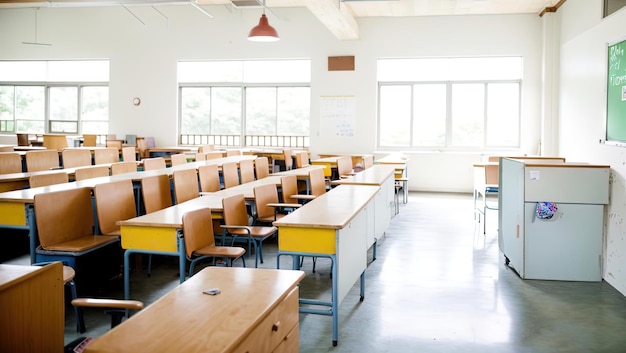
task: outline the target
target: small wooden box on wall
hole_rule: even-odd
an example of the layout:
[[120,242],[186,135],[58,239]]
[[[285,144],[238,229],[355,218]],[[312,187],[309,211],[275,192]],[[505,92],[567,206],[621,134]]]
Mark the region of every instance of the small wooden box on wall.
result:
[[355,71],[355,56],[335,56],[333,57],[328,57],[328,71]]

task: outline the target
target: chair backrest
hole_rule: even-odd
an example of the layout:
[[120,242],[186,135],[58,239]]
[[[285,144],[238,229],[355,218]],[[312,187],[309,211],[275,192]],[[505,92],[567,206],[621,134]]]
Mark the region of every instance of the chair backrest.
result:
[[254,162],[255,166],[256,178],[257,180],[262,179],[268,176],[269,176],[269,161],[267,157],[257,157]]
[[109,175],[110,170],[108,166],[104,165],[95,165],[97,166],[92,166],[81,168],[75,169],[74,180],[78,181],[92,178],[110,176]]
[[4,153],[5,152],[14,152],[14,150],[13,146],[0,146],[0,152]]
[[209,160],[223,158],[223,152],[217,151],[214,151],[210,152],[205,152],[206,156],[206,160]]
[[279,203],[277,188],[275,184],[271,183],[254,187],[254,192],[256,213],[258,218],[273,217],[275,211],[274,207],[268,206],[269,203]]
[[91,160],[91,152],[87,149],[64,149],[61,154],[62,154],[62,160],[64,168],[72,168],[92,165]]
[[137,145],[137,149],[139,153],[140,158],[145,158],[149,157],[149,152],[146,139],[144,138],[138,138],[136,139]]
[[150,213],[172,206],[172,200],[169,176],[164,174],[160,175],[147,177],[141,179],[141,189],[144,207],[146,213]]
[[198,167],[198,175],[200,186],[201,192],[212,192],[219,191],[221,188],[219,174],[219,167],[216,165],[207,165]]
[[244,226],[248,226],[249,222],[246,205],[245,198],[243,194],[238,194],[222,198],[224,222],[225,225]]
[[485,184],[490,185],[498,185],[499,183],[499,165],[497,164],[486,164],[485,167]]
[[136,162],[132,161],[127,161],[123,162],[113,163],[111,165],[111,175],[115,175],[129,173],[137,172],[137,166]]
[[31,188],[38,187],[53,185],[57,184],[66,183],[69,181],[68,174],[65,172],[56,172],[58,173],[40,174],[30,176],[29,181],[29,185]]
[[254,161],[250,159],[251,160],[241,160],[239,163],[240,180],[241,184],[251,182],[255,180]]
[[241,155],[241,151],[239,150],[228,150],[226,151],[226,155],[227,157],[231,156],[234,156]]
[[91,192],[90,188],[73,188],[68,190],[40,193],[34,196],[34,207],[37,216],[36,221],[39,239],[43,248],[85,236],[93,234],[92,228],[94,224],[92,201]]
[[22,161],[21,157],[18,153],[8,152],[4,153],[0,153],[0,174],[18,173],[22,173]]
[[319,168],[309,171],[309,178],[310,194],[316,196],[320,196],[326,192],[326,182],[324,174],[324,168]]
[[214,145],[202,145],[198,147],[198,152],[200,153],[204,153],[212,151],[214,151]]
[[304,151],[302,151],[295,154],[296,166],[296,168],[301,168],[306,167],[310,165],[308,152]]
[[152,158],[149,158],[143,159],[143,169],[147,171],[148,170],[153,170],[162,169],[166,168],[166,163],[164,158],[162,157],[156,157]]
[[43,146],[47,149],[51,149],[55,150],[60,151],[68,147],[67,138],[65,135],[52,135],[44,134],[43,137]]
[[171,162],[171,166],[181,165],[187,163],[186,155],[183,153],[179,154],[174,154],[170,156]]
[[97,144],[97,135],[93,134],[83,134],[83,146],[86,147],[95,147]]
[[211,216],[211,208],[201,208],[185,213],[182,218],[183,230],[183,235],[187,257],[191,257],[194,251],[201,249],[208,246],[214,245],[215,241],[213,227],[213,222]]
[[133,146],[122,147],[122,160],[125,162],[131,161],[135,161],[137,160],[136,153],[136,148]]
[[119,162],[119,149],[115,148],[107,147],[108,148],[98,149],[94,150],[94,160],[95,164],[108,164],[115,163]]
[[126,134],[125,137],[126,144],[129,146],[135,147],[136,145],[137,135],[133,134]]
[[198,178],[196,169],[185,169],[181,170],[177,170],[173,172],[173,177],[174,191],[177,204],[187,201],[191,199],[199,197],[199,193]]
[[298,199],[293,199],[292,196],[298,194],[298,185],[297,176],[293,175],[288,175],[290,176],[285,176],[281,177],[281,190],[283,201],[283,203],[298,203]]
[[227,188],[239,185],[238,166],[236,162],[231,162],[229,163],[224,163],[222,166],[222,173],[224,188]]
[[99,226],[101,234],[110,234],[119,231],[120,229],[116,222],[133,218],[137,216],[136,205],[132,181],[129,179],[112,182],[99,184],[94,187],[94,195]]
[[206,161],[207,159],[207,153],[197,153],[195,156],[195,160],[196,162],[201,161]]
[[28,134],[21,133],[17,133],[17,142],[18,146],[29,146],[30,144]]
[[291,170],[293,167],[292,151],[289,149],[285,149],[284,148],[283,153],[285,168],[287,170]]
[[112,148],[121,149],[123,144],[121,140],[106,140],[106,147]]
[[342,156],[337,159],[337,167],[338,177],[342,178],[341,177],[349,175],[353,172],[352,158],[348,156]]
[[28,151],[26,154],[26,164],[28,172],[37,171],[49,170],[55,168],[59,168],[59,156],[57,150],[42,150],[40,151]]
[[363,169],[366,169],[372,167],[374,164],[374,156],[372,155],[366,155],[368,156],[363,156]]

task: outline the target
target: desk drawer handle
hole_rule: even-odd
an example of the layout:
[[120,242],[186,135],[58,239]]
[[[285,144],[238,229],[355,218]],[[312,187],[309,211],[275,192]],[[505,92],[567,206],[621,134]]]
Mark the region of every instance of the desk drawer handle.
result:
[[280,325],[280,321],[276,322],[278,323],[273,324],[272,329],[272,331],[276,332],[277,331],[278,331]]

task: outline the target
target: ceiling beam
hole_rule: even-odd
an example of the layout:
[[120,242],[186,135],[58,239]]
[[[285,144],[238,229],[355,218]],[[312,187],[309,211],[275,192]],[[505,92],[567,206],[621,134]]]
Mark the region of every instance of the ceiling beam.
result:
[[359,40],[359,31],[358,24],[354,18],[344,6],[343,2],[336,0],[305,0],[304,2],[306,6],[326,27],[330,32],[334,34],[337,39],[342,40]]

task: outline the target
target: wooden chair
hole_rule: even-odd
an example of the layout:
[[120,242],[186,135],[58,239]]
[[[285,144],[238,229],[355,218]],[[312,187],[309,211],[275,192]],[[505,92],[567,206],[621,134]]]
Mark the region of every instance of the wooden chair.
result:
[[195,154],[195,160],[196,162],[201,161],[206,161],[207,159],[207,153],[199,153]]
[[255,220],[254,224],[271,224],[275,221],[285,216],[286,208],[291,210],[301,206],[302,205],[296,202],[292,203],[280,203],[277,188],[275,184],[266,184],[254,187],[255,207],[256,211]]
[[17,142],[18,146],[30,146],[30,143],[28,134],[18,133],[16,134],[17,138]]
[[164,174],[155,176],[145,177],[141,179],[141,189],[144,209],[146,213],[150,213],[172,206],[172,200],[169,176]]
[[109,166],[103,165],[100,166],[96,165],[97,166],[92,166],[81,168],[76,168],[74,176],[74,180],[78,181],[88,179],[100,177],[104,177],[109,176],[110,170]]
[[116,139],[111,140],[107,139],[106,142],[106,147],[110,148],[114,148],[118,150],[120,150],[123,146],[123,142],[120,140],[114,140]]
[[252,160],[241,160],[239,163],[240,182],[242,184],[254,181],[255,179],[255,172],[254,161]]
[[14,150],[13,146],[0,146],[0,152],[4,153],[5,152],[14,152]]
[[210,160],[222,158],[224,157],[223,152],[217,151],[213,151],[211,152],[205,152],[206,156],[206,160]]
[[289,170],[293,169],[293,165],[292,152],[290,149],[285,149],[283,150],[284,164],[284,170]]
[[153,158],[149,158],[143,159],[143,168],[145,171],[152,170],[163,169],[167,167],[166,164],[165,159],[162,157],[155,157]]
[[111,175],[117,175],[121,174],[137,172],[137,165],[135,161],[126,161],[124,162],[112,163],[111,166]]
[[222,199],[224,221],[224,225],[220,225],[224,230],[222,245],[228,235],[232,237],[232,244],[239,240],[242,240],[254,246],[255,258],[255,267],[258,267],[259,260],[263,264],[262,249],[262,242],[266,239],[276,234],[277,228],[273,226],[250,226],[247,212],[245,199],[243,194],[237,194]]
[[83,134],[83,147],[95,147],[97,144],[97,135],[93,134]]
[[150,157],[149,156],[149,148],[148,148],[146,139],[141,137],[136,138],[137,145],[137,149],[139,153],[139,156],[141,159]]
[[91,192],[91,188],[74,188],[60,191],[41,193],[34,196],[34,207],[36,214],[36,223],[39,237],[40,245],[36,250],[36,262],[44,262],[52,260],[59,261],[67,261],[67,265],[76,269],[75,263],[76,257],[80,256],[108,245],[119,244],[119,236],[94,235],[93,231],[94,221]]
[[317,197],[323,194],[327,191],[326,180],[324,175],[324,171],[323,167],[318,169],[314,169],[309,172],[309,184],[310,192],[309,194]]
[[304,151],[302,151],[295,154],[296,166],[296,168],[301,168],[310,166],[309,156],[308,152]]
[[298,189],[298,183],[297,176],[293,175],[290,175],[281,177],[281,191],[283,203],[291,204],[296,203],[300,204],[313,199],[316,197],[315,195],[299,194]]
[[30,151],[26,152],[26,164],[28,172],[49,170],[52,169],[59,169],[59,156],[58,151],[54,150],[42,150],[40,151]]
[[267,157],[259,157],[254,160],[254,161],[256,176],[256,180],[262,179],[268,176],[269,176],[269,161]]
[[64,149],[61,153],[62,157],[63,167],[66,168],[74,168],[84,166],[88,166],[92,165],[91,152],[87,149]]
[[137,161],[136,152],[136,148],[132,146],[127,146],[129,147],[123,147],[122,150],[122,159],[124,162],[133,161],[133,162]]
[[177,170],[173,172],[173,180],[175,199],[177,204],[199,197],[199,187],[197,171],[196,169],[185,169],[181,170]]
[[219,167],[216,165],[207,165],[198,167],[198,175],[201,192],[215,192],[220,190],[221,188],[219,173]]
[[200,153],[204,153],[208,152],[213,151],[215,150],[214,145],[202,145],[198,147],[198,152]]
[[[144,303],[137,300],[127,300],[104,298],[76,298],[71,301],[71,304],[76,308],[81,308],[85,307],[94,308],[105,309],[105,313],[111,315],[111,323],[110,328],[112,329],[122,322],[123,317],[130,315],[129,310],[138,311],[144,308]],[[81,333],[86,331],[84,325],[83,327]],[[81,340],[82,338],[76,339]]]
[[4,153],[0,153],[0,174],[21,173],[22,171],[22,160],[21,156],[17,153],[9,152]]
[[348,156],[342,156],[337,159],[337,178],[339,179],[344,178],[352,174],[353,172],[352,158]]
[[374,156],[370,155],[366,156],[363,156],[363,169],[367,169],[373,166],[374,164]]
[[50,149],[60,151],[68,147],[67,138],[65,135],[58,135],[44,134],[43,137],[43,145],[46,149]]
[[187,163],[187,158],[185,154],[183,153],[179,154],[174,154],[170,156],[171,162],[171,166],[173,166],[182,165]]
[[222,166],[222,176],[223,180],[224,188],[229,188],[235,186],[240,185],[239,180],[238,170],[238,166],[236,162],[231,162],[229,163],[224,163]]
[[94,195],[100,234],[109,235],[120,235],[120,227],[116,223],[119,221],[130,219],[137,216],[133,186],[131,179],[127,179],[113,182],[98,184],[94,187]]
[[484,183],[480,183],[482,188],[474,190],[474,198],[475,212],[478,212],[478,222],[481,222],[481,216],[482,214],[483,228],[483,233],[486,233],[486,218],[488,210],[498,210],[499,206],[496,197],[499,191],[499,164],[485,164],[484,169]]
[[242,150],[227,150],[226,153],[226,157],[234,156],[238,156],[242,154],[241,151]]
[[94,160],[95,164],[107,164],[116,163],[120,162],[119,153],[119,149],[107,147],[108,148],[98,149],[94,150]]
[[230,246],[217,246],[215,242],[215,238],[211,213],[210,208],[203,208],[187,212],[182,216],[183,232],[183,236],[185,247],[185,251],[187,260],[191,261],[189,269],[189,277],[193,277],[195,264],[200,261],[209,258],[221,258],[225,260],[228,267],[232,266],[232,261],[241,258],[243,263],[243,267],[245,267],[245,259],[243,256],[246,252],[245,248]]
[[29,184],[30,188],[47,186],[56,184],[67,183],[69,180],[67,172],[56,172],[58,173],[41,174],[33,175],[29,177]]

